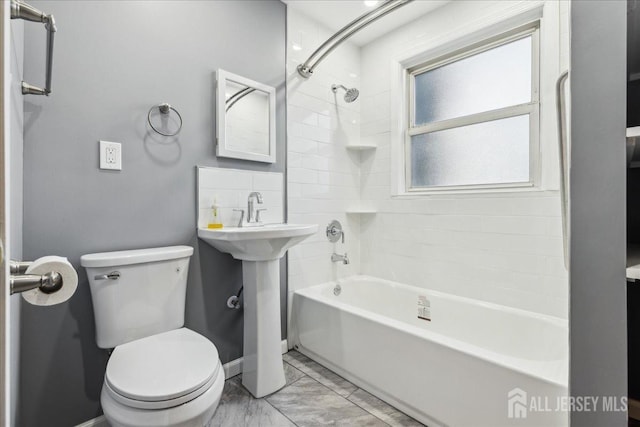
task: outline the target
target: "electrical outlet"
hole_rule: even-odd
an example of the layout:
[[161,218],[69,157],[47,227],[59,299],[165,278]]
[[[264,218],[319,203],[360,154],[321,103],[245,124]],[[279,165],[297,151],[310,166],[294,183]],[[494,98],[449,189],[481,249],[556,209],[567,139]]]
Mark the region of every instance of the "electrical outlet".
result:
[[122,170],[122,154],[121,143],[116,142],[104,141],[99,141],[100,163],[100,169],[113,170]]

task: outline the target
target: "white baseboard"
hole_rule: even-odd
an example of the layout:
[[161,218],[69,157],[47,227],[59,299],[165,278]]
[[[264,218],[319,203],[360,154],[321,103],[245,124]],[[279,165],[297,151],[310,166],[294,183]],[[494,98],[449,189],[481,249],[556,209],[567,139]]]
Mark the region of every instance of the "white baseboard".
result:
[[[242,373],[242,363],[243,359],[242,357],[227,363],[223,365],[225,375],[225,379],[227,379]],[[87,421],[83,423],[74,427],[110,427],[104,415],[95,418]],[[282,354],[288,353],[288,348],[287,339],[281,341],[281,348]]]
[[233,360],[223,365],[223,367],[225,375],[225,379],[228,379],[237,375],[241,373],[242,371],[242,364],[243,358],[240,358]]
[[[225,374],[225,379],[228,379],[242,373],[242,363],[243,359],[242,357],[231,361],[223,365],[223,367]],[[287,339],[281,341],[281,348],[282,354],[288,353],[288,348]]]
[[83,423],[76,426],[77,427],[110,427],[104,415],[95,418],[87,421]]

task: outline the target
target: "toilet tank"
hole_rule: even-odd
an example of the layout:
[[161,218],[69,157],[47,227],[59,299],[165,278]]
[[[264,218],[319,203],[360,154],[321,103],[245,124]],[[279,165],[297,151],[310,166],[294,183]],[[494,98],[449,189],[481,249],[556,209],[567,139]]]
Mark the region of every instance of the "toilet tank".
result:
[[81,256],[81,264],[87,271],[94,311],[97,345],[102,348],[113,348],[124,343],[156,334],[180,328],[184,325],[185,299],[189,261],[194,249],[188,246],[173,246],[168,247],[89,254]]

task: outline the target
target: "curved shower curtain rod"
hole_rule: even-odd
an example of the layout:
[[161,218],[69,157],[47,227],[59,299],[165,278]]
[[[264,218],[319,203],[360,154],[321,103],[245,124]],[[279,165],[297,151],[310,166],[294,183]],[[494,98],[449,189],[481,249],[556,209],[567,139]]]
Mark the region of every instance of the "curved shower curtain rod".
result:
[[359,17],[345,26],[328,39],[310,55],[308,59],[297,67],[298,72],[303,78],[308,78],[312,75],[314,70],[324,58],[328,55],[344,41],[371,23],[386,15],[396,9],[409,3],[414,0],[388,0],[373,10]]

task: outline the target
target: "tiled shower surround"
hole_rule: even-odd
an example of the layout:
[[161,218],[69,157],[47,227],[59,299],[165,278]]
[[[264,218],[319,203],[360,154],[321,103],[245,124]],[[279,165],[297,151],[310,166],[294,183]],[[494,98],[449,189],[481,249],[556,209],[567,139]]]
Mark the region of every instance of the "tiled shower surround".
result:
[[[290,9],[288,13],[288,61],[287,66],[288,146],[287,161],[288,175],[288,223],[315,223],[320,225],[317,233],[289,251],[289,302],[293,291],[317,284],[358,273],[360,269],[360,219],[357,215],[345,213],[360,199],[360,153],[346,150],[346,144],[360,139],[360,102],[346,103],[343,99],[344,91],[334,94],[331,90],[331,84],[342,84],[347,87],[360,87],[359,49],[354,45],[345,42],[327,58],[322,67],[318,68],[311,79],[305,80],[298,76],[296,68],[316,47],[330,36],[331,32],[310,19]],[[345,243],[329,243],[325,236],[325,227],[334,218],[342,223],[345,233]],[[348,265],[332,263],[330,258],[333,251],[340,253],[347,252],[350,260]]]
[[[290,251],[289,292],[353,274],[363,274],[564,318],[568,309],[568,279],[564,265],[555,134],[541,134],[542,191],[447,194],[407,197],[392,196],[391,148],[392,112],[399,102],[391,99],[391,56],[432,42],[437,34],[456,31],[499,15],[504,8],[517,6],[518,2],[453,2],[364,46],[343,45],[318,67],[314,76],[305,82],[296,75],[295,66],[332,33],[307,17],[289,9],[288,22],[288,186],[289,222],[317,222],[322,228],[312,239]],[[324,226],[335,217],[346,226],[346,245],[330,244],[324,236]],[[341,95],[335,100],[329,89],[333,82],[360,89],[360,98],[352,104],[344,104]],[[561,23],[566,17],[565,5],[545,6],[545,25],[560,25],[561,34],[567,35]],[[349,266],[331,264],[330,257],[334,247],[339,252],[348,251],[352,261]],[[374,144],[376,149],[359,151],[346,150],[346,144]],[[563,36],[558,55],[561,63],[566,61],[567,47]],[[376,213],[345,213],[351,209],[364,207]]]

